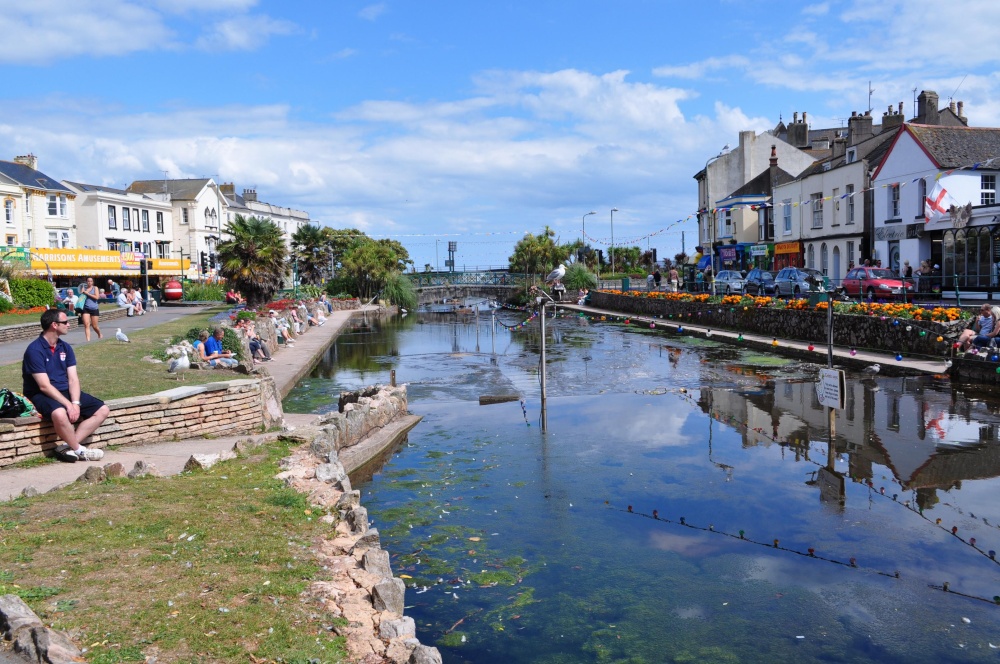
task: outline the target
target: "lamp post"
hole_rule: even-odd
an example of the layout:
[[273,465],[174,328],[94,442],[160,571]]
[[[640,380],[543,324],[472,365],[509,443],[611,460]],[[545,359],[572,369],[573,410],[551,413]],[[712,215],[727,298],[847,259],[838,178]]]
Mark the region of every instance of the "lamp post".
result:
[[614,243],[613,220],[613,214],[619,210],[616,208],[611,208],[610,212],[611,222],[611,245],[610,250],[611,256],[612,274],[616,273],[615,272],[615,266]]
[[718,154],[708,159],[705,165],[705,191],[706,199],[705,206],[707,223],[710,223],[709,232],[710,259],[713,272],[713,277],[716,272],[716,267],[714,261],[714,256],[716,236],[716,226],[711,209],[711,198],[709,188],[708,167],[710,163],[718,159],[730,150],[730,146],[727,142]]
[[585,226],[585,222],[586,216],[597,215],[596,211],[590,211],[582,216],[582,240],[584,245],[586,245]]

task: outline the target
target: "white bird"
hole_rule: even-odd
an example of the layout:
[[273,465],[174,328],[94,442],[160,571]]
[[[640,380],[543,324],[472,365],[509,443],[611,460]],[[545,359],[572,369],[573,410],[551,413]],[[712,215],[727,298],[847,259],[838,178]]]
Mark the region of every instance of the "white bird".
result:
[[546,278],[545,281],[546,284],[552,283],[563,278],[566,272],[566,268],[564,264],[560,263],[557,268],[553,269]]
[[182,376],[183,372],[189,369],[191,365],[189,357],[186,351],[182,351],[179,358],[172,359],[167,369],[169,373],[177,375],[178,377]]
[[880,365],[876,363],[877,364],[870,365],[864,368],[863,371],[865,373],[873,376],[879,373],[880,369]]
[[128,343],[130,342],[128,337],[122,332],[121,328],[117,328],[116,334],[116,338],[119,342]]

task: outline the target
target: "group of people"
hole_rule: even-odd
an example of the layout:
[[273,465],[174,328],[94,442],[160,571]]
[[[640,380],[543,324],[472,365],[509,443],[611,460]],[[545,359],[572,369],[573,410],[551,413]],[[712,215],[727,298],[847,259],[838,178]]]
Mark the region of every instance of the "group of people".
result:
[[962,331],[958,340],[962,352],[970,350],[973,346],[980,348],[993,347],[997,345],[997,337],[1000,333],[1000,306],[992,306],[988,304],[982,304],[979,315],[974,321],[973,326]]
[[[666,292],[679,292],[680,280],[679,274],[676,268],[672,266],[667,272],[666,287]],[[647,275],[647,290],[660,290],[663,282],[663,276],[657,267],[653,272]]]

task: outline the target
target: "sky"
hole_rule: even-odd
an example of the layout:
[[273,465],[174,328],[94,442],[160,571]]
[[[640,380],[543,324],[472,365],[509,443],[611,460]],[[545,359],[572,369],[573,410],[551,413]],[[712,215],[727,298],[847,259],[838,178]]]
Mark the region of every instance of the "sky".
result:
[[333,0],[36,0],[0,5],[0,66],[3,72],[0,159],[33,152],[42,171],[57,179],[120,187],[140,179],[205,177],[256,190],[261,201],[307,211],[316,223],[400,240],[418,267],[444,265],[449,241],[457,242],[456,267],[504,267],[516,241],[549,225],[561,243],[585,236],[596,249],[614,243],[657,248],[660,259],[697,245],[695,174],[742,130],[763,131],[806,111],[814,128],[844,126],[852,111],[880,113],[902,101],[909,118],[917,92],[935,89],[943,104],[962,100],[971,125],[1000,127],[1000,4],[994,0],[839,2],[620,0],[501,0],[492,3],[451,0],[360,2]]

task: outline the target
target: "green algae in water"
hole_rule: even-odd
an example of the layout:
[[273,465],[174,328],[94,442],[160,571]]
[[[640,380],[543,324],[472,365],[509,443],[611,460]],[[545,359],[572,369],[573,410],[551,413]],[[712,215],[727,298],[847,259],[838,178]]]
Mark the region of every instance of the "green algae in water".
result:
[[465,633],[456,631],[442,636],[436,641],[436,645],[444,647],[456,648],[465,645],[468,639],[468,635]]
[[799,361],[778,355],[764,354],[746,352],[740,354],[740,363],[759,366],[782,367],[798,363]]

